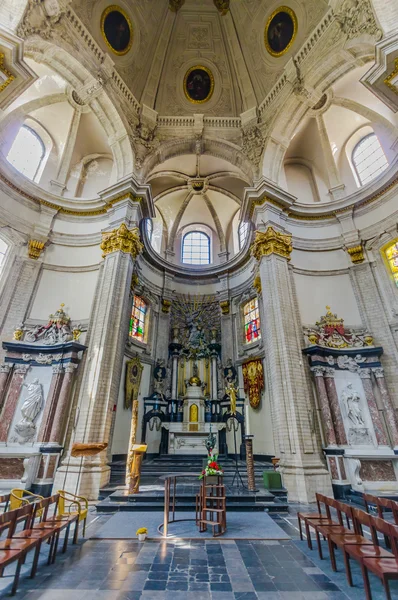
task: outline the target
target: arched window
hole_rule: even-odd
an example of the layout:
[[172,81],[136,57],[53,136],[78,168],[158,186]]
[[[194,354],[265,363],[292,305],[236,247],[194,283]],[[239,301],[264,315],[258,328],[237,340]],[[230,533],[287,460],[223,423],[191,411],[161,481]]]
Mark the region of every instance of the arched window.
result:
[[151,243],[152,240],[153,226],[152,220],[151,218],[147,218],[145,221],[146,232],[148,239]]
[[210,264],[210,239],[208,235],[199,231],[192,231],[183,236],[182,251],[182,262],[187,264],[198,265],[205,265]]
[[147,327],[148,307],[144,300],[138,296],[135,295],[134,298],[131,316],[130,320],[129,335],[133,338],[141,342],[146,343],[147,339]]
[[243,308],[244,319],[245,341],[246,343],[250,343],[255,341],[261,338],[260,319],[259,315],[258,300],[257,298],[253,298],[253,299],[246,303]]
[[24,124],[19,130],[9,151],[7,157],[8,162],[14,166],[18,171],[29,179],[34,180],[39,170],[45,155],[45,146],[42,140],[34,130]]
[[8,249],[8,245],[0,238],[0,278],[1,276],[2,269],[4,265],[4,261],[6,253]]
[[383,150],[377,137],[373,132],[360,140],[353,149],[352,156],[352,160],[360,185],[365,185],[374,179],[384,171],[388,166],[388,162]]
[[249,228],[249,223],[247,222],[241,222],[238,229],[239,239],[239,249],[242,249],[246,241],[247,236]]
[[384,250],[386,259],[391,272],[393,278],[398,288],[398,240],[396,240],[391,244]]

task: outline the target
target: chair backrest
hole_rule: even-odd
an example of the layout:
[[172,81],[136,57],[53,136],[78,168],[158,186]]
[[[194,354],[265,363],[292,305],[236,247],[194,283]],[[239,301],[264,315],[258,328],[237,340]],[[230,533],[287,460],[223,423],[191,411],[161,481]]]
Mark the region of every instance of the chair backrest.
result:
[[32,517],[32,527],[34,523],[37,519],[39,521],[43,519],[45,521],[46,519],[50,503],[50,498],[45,498],[42,500],[37,502],[32,506],[34,507]]
[[47,508],[45,512],[44,521],[47,517],[47,515],[52,516],[56,516],[60,500],[60,495],[58,494],[53,494],[51,497],[47,498],[48,502],[48,504]]
[[398,526],[390,523],[389,525],[390,531],[390,537],[391,547],[395,557],[398,559]]
[[374,524],[372,520],[374,517],[368,513],[360,509],[352,508],[352,512],[354,524],[355,529],[358,534],[363,535],[363,525],[369,528],[371,533],[372,541],[374,545],[379,545],[377,535]]
[[382,534],[391,541],[392,533],[391,535],[390,523],[379,517],[374,517],[372,516],[371,518],[374,529]]
[[350,529],[354,529],[355,531],[355,523],[353,518],[352,507],[349,505],[345,503],[336,500],[335,502],[336,502],[338,507],[337,510],[341,513],[339,514],[344,514],[346,518],[347,527]]
[[8,530],[7,534],[7,538],[11,538],[15,531],[17,520],[18,509],[11,511],[5,512],[0,515],[0,535],[3,531]]
[[390,500],[391,505],[391,509],[392,511],[395,524],[398,525],[398,502],[393,500]]
[[387,509],[388,511],[392,511],[392,509],[391,500],[386,498],[378,497],[377,500],[377,505],[378,515],[380,518],[384,518],[384,510]]
[[370,494],[363,494],[363,498],[365,503],[366,512],[370,514],[372,514],[372,506],[373,508],[373,505],[376,510],[377,508],[378,497],[375,496]]
[[5,495],[0,495],[0,504],[4,504],[4,508],[3,512],[6,512],[8,508],[8,506],[10,499],[10,494],[3,494]]
[[331,517],[330,506],[327,502],[331,499],[326,496],[322,494],[318,493],[316,493],[316,498],[317,504],[319,508],[319,512],[322,513],[322,504],[325,508],[326,516],[330,519]]
[[342,514],[340,508],[340,502],[339,502],[332,498],[326,497],[324,497],[326,505],[326,506],[329,510],[329,517],[330,515],[330,508],[333,508],[336,512],[338,520],[340,525],[343,525],[343,521]]

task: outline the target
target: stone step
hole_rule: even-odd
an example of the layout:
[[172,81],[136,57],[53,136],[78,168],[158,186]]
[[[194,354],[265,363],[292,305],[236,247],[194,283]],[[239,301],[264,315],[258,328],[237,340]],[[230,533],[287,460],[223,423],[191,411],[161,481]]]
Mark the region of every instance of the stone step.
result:
[[[119,511],[134,512],[156,512],[163,513],[164,509],[163,505],[157,502],[148,503],[135,502],[137,503],[127,502],[111,502],[107,499],[98,503],[96,507],[98,513],[111,513]],[[258,503],[254,502],[250,503],[235,503],[231,505],[227,505],[227,512],[288,512],[288,504],[280,502],[268,502]],[[176,512],[191,512],[194,518],[195,512],[195,503],[181,503],[176,505]]]

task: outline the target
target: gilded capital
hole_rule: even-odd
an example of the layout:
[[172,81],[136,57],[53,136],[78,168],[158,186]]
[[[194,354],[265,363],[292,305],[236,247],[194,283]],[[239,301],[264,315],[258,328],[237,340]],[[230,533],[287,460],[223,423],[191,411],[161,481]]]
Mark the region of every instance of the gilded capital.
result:
[[269,226],[266,232],[256,231],[256,236],[252,246],[251,253],[258,260],[260,260],[262,256],[267,256],[272,254],[276,254],[288,260],[289,262],[292,249],[292,236],[287,234],[283,234],[277,231],[271,226]]
[[357,264],[361,263],[365,260],[362,244],[355,246],[347,248],[347,251],[350,256],[352,263]]
[[41,241],[30,239],[28,245],[28,257],[36,260],[40,257],[40,255],[44,248],[45,244],[46,243]]
[[103,252],[102,256],[104,258],[109,254],[113,252],[121,252],[130,254],[134,259],[141,253],[143,246],[140,240],[138,227],[131,230],[129,230],[123,222],[118,229],[115,229],[110,232],[103,233],[103,238],[100,247]]

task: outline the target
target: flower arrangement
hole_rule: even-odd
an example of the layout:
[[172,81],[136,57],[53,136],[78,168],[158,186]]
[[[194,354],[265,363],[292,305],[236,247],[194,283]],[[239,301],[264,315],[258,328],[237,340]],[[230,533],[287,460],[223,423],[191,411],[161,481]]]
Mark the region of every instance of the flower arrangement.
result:
[[218,456],[211,451],[208,456],[208,461],[207,465],[204,470],[203,469],[198,479],[202,479],[205,475],[206,477],[214,475],[217,476],[217,475],[221,476],[224,474],[221,466],[217,463]]
[[138,536],[139,541],[145,541],[145,540],[147,536],[148,532],[147,528],[143,527],[144,528],[140,528],[136,531],[136,535]]

